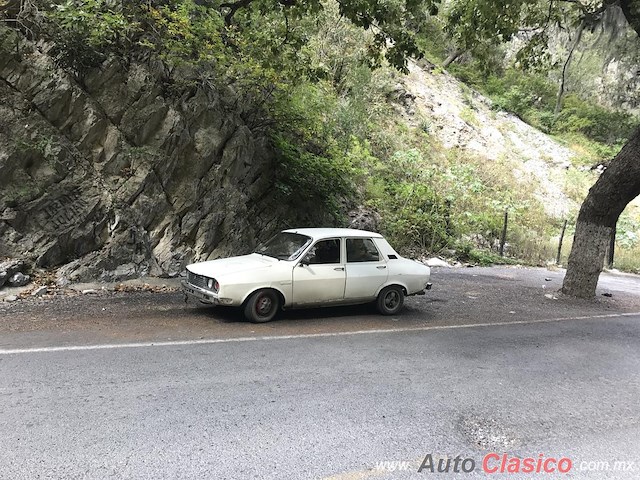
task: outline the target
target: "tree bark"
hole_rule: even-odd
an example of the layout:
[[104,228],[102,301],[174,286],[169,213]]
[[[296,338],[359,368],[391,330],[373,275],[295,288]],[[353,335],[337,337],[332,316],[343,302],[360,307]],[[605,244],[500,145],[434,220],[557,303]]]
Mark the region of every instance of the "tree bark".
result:
[[614,267],[615,251],[616,229],[617,228],[613,228],[610,236],[609,243],[606,254],[605,261],[606,268],[611,269]]
[[461,48],[456,48],[444,61],[442,65],[443,68],[447,68],[449,66],[455,61],[464,53],[465,53],[465,50]]
[[568,266],[561,292],[570,295],[585,298],[594,297],[600,272],[603,268],[605,253],[609,244],[610,237],[620,215],[628,203],[640,194],[640,130],[639,128],[610,164],[590,190],[582,205],[577,219],[575,236],[568,262]]

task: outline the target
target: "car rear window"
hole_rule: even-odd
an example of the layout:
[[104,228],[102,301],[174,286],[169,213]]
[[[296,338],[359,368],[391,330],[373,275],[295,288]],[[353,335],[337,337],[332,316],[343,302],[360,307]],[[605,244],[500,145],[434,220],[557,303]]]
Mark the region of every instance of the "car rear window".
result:
[[350,238],[346,240],[347,258],[347,262],[369,262],[380,261],[380,255],[373,241],[368,238]]
[[310,249],[306,257],[310,264],[336,264],[340,263],[340,239],[328,239],[319,241]]

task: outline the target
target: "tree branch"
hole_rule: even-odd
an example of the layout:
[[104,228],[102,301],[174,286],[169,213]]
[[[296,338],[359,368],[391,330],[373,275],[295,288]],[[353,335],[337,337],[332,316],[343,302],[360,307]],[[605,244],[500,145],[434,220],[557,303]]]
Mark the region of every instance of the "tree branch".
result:
[[555,1],[566,3],[570,3],[578,6],[578,7],[584,14],[589,13],[588,7],[581,2],[580,0],[557,0]]
[[563,67],[560,86],[558,91],[555,109],[554,112],[554,118],[557,118],[562,108],[562,101],[564,96],[567,71],[572,59],[574,52],[578,45],[582,37],[582,34],[587,24],[586,18],[583,18],[577,29],[575,37],[569,51]]
[[234,15],[241,8],[245,8],[255,0],[237,0],[239,1],[224,3],[220,4],[219,9],[229,9],[229,12],[225,16],[225,24],[230,25]]

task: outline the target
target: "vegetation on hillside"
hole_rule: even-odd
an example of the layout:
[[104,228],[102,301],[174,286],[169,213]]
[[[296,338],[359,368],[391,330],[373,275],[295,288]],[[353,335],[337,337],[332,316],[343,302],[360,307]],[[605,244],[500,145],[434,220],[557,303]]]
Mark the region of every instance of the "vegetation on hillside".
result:
[[[451,18],[474,22],[463,10],[444,11],[438,16],[433,2],[365,0],[335,3],[316,0],[271,2],[264,0],[225,3],[188,0],[121,2],[110,0],[65,0],[57,2],[28,2],[35,7],[17,22],[26,34],[49,38],[56,61],[82,82],[83,76],[111,56],[138,61],[163,60],[167,95],[202,86],[232,90],[244,107],[244,116],[250,127],[268,134],[278,155],[277,189],[283,200],[306,208],[322,209],[331,223],[344,225],[346,210],[361,204],[381,215],[381,228],[402,251],[440,253],[479,263],[493,262],[505,210],[511,213],[508,255],[535,264],[554,259],[554,240],[564,219],[549,218],[530,186],[517,180],[509,163],[470,157],[463,152],[443,149],[430,131],[428,117],[415,128],[406,123],[394,98],[408,56],[423,53],[430,62],[440,65],[456,50],[461,50],[448,69],[462,80],[493,99],[494,108],[509,111],[569,145],[580,145],[582,165],[593,165],[613,157],[638,121],[628,112],[611,109],[577,91],[565,94],[561,111],[556,114],[558,68],[536,46],[535,38],[526,45],[529,50],[506,61],[505,48],[452,28]],[[637,221],[630,215],[621,225],[621,248],[637,248]],[[574,172],[567,192],[580,202],[594,176]],[[515,25],[498,25],[504,37],[515,34]],[[530,13],[534,18],[541,11],[532,7]],[[523,74],[522,66],[532,67]]]
[[[618,54],[615,37],[621,34],[633,38],[632,49],[637,51],[640,46],[640,12],[637,0],[603,1],[557,1],[541,2],[525,0],[510,0],[498,8],[492,0],[454,0],[449,3],[450,12],[446,26],[455,42],[455,51],[442,64],[448,65],[466,51],[476,55],[484,50],[509,41],[520,40],[522,44],[516,49],[515,64],[524,69],[542,71],[551,67],[559,72],[557,93],[553,116],[554,122],[558,120],[563,109],[569,84],[568,72],[574,68],[574,61],[586,34],[598,31],[609,38],[601,53],[608,57],[602,64],[608,67]],[[624,145],[607,164],[606,168],[585,197],[576,220],[574,239],[562,290],[566,294],[588,298],[594,295],[607,248],[614,237],[620,217],[640,191],[640,176],[639,159],[640,129],[635,129]],[[637,77],[637,66],[618,73],[620,78]],[[560,45],[564,58],[561,62],[555,63],[552,47]],[[599,100],[604,96],[592,91],[586,95]],[[633,93],[625,103],[633,106]],[[632,88],[637,89],[637,82],[628,82]],[[607,72],[603,67],[603,80]],[[616,102],[609,105],[622,106]]]

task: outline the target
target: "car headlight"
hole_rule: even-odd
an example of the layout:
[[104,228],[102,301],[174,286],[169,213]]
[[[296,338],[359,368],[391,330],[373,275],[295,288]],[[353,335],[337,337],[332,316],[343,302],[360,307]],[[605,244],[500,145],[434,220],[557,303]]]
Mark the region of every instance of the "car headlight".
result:
[[219,290],[219,284],[216,279],[210,278],[207,281],[207,287],[208,289],[213,291],[216,292]]

